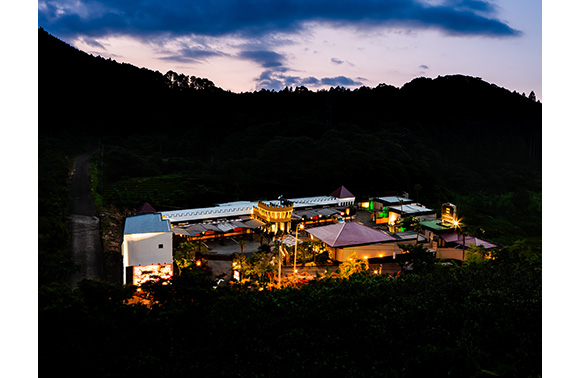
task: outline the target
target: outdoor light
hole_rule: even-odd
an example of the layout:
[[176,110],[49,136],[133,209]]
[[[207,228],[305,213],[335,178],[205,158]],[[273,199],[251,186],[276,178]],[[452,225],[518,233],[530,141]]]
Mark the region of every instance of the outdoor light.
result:
[[297,252],[298,234],[300,228],[300,230],[304,229],[304,225],[303,223],[299,223],[296,228],[295,240],[295,244],[294,263],[294,273],[297,273],[296,266]]
[[462,229],[461,227],[462,225],[460,221],[461,221],[461,217],[459,220],[455,220],[452,222],[454,229],[457,229],[458,228],[460,233],[461,233],[463,239],[462,252],[462,261],[465,260],[465,234]]

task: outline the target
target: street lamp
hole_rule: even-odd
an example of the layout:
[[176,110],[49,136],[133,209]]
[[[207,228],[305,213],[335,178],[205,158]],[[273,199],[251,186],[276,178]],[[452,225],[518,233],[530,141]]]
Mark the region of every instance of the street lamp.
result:
[[462,225],[460,221],[462,220],[460,219],[458,220],[454,220],[452,223],[453,226],[455,230],[459,229],[459,231],[462,235],[463,240],[462,251],[462,261],[466,260],[465,259],[465,235],[461,227]]
[[296,266],[297,252],[298,234],[300,228],[300,230],[304,229],[304,224],[302,223],[298,224],[297,224],[296,228],[295,239],[295,243],[294,262],[294,272],[295,274],[297,273]]

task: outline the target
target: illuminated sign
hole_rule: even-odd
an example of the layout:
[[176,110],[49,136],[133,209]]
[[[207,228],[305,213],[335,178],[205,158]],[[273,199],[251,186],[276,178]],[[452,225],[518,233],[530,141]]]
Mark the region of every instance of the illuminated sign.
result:
[[452,224],[457,220],[457,209],[455,205],[451,203],[446,203],[442,205],[441,220],[442,218],[443,223],[447,223]]
[[165,264],[161,265],[133,266],[133,284],[137,286],[141,285],[145,282],[151,280],[167,279],[171,279],[173,274],[173,269],[172,264]]

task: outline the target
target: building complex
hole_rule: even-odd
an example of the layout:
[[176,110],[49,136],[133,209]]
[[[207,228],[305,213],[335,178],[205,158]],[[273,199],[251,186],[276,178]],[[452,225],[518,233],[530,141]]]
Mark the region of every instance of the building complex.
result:
[[[173,274],[173,248],[183,241],[208,242],[218,240],[234,240],[255,234],[282,236],[294,232],[294,242],[298,243],[299,224],[303,229],[306,237],[324,244],[331,260],[342,262],[354,253],[368,259],[394,257],[400,252],[399,244],[412,244],[421,243],[439,257],[462,260],[466,243],[474,243],[489,248],[496,247],[493,243],[460,234],[457,227],[457,210],[453,204],[443,204],[442,216],[439,220],[435,211],[409,199],[408,195],[371,198],[356,202],[356,196],[342,186],[329,195],[286,199],[282,197],[268,201],[241,201],[224,203],[211,207],[157,212],[149,205],[144,206],[142,211],[126,218],[122,249],[124,270],[123,283],[139,284],[153,275],[167,277]],[[401,220],[410,216],[420,221],[422,232],[400,229]]]

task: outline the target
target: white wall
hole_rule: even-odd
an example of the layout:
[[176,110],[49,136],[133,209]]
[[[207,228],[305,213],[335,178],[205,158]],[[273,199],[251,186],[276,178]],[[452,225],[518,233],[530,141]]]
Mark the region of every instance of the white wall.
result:
[[[143,265],[170,264],[173,262],[172,243],[173,232],[163,232],[161,233],[149,233],[125,234],[122,248],[124,268],[130,266]],[[158,248],[161,243],[164,248]],[[125,268],[123,275],[125,280]]]

